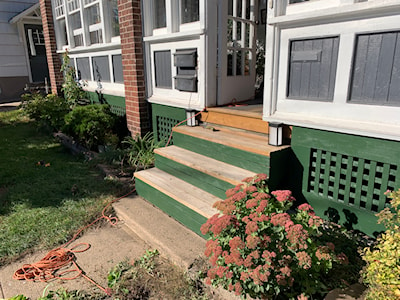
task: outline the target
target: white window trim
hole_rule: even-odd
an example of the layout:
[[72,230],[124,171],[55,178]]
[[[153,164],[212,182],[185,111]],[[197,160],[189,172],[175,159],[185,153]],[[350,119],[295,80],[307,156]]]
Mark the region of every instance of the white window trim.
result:
[[[270,49],[275,49],[275,59],[271,54],[266,64],[274,65],[270,71],[277,80],[273,82],[270,91],[266,83],[266,97],[270,97],[270,101],[264,105],[264,120],[282,122],[295,125],[359,134],[376,137],[382,137],[400,140],[400,107],[362,104],[353,104],[347,102],[349,94],[353,55],[356,35],[364,33],[381,32],[396,30],[400,30],[400,15],[344,22],[314,25],[311,32],[309,27],[285,28],[281,29],[275,28],[275,41]],[[339,43],[338,62],[333,102],[324,102],[286,99],[286,95],[289,57],[289,44],[291,39],[305,39],[327,36],[339,36]]]
[[116,49],[114,50],[101,51],[95,52],[70,54],[71,61],[73,61],[76,72],[77,72],[77,65],[76,58],[88,58],[89,60],[90,73],[91,79],[85,82],[84,90],[91,92],[99,91],[98,84],[93,75],[93,71],[92,60],[93,57],[102,56],[108,56],[110,74],[110,78],[111,82],[101,82],[102,88],[100,91],[104,94],[108,94],[118,96],[125,97],[125,89],[123,83],[115,83],[114,81],[112,59],[112,55],[121,55],[121,49]]
[[[102,45],[112,43],[120,43],[120,36],[112,37],[111,28],[111,23],[107,13],[110,8],[108,2],[103,0],[97,0],[85,5],[83,0],[76,0],[79,4],[79,8],[69,11],[68,6],[68,0],[61,0],[62,2],[64,14],[54,18],[56,32],[60,32],[58,21],[65,18],[67,33],[67,45],[62,46],[62,49],[60,49],[61,45],[58,44],[58,50],[64,50],[67,48],[72,49],[77,49],[79,50],[96,45]],[[89,25],[86,16],[87,12],[85,10],[95,5],[99,5],[100,23]],[[80,13],[82,27],[72,31],[72,27],[70,15],[76,13]],[[98,30],[102,30],[102,43],[90,44],[90,33]],[[74,46],[74,37],[81,34],[82,35],[83,41],[83,45],[79,46]],[[54,16],[56,16],[56,10],[60,10],[60,5],[56,6],[54,1],[52,1],[53,11]]]
[[[150,44],[151,72],[151,86],[152,94],[148,101],[154,103],[169,104],[178,107],[190,109],[202,109],[204,106],[204,87],[205,81],[204,66],[201,65],[204,57],[204,49],[201,47],[202,39],[156,44]],[[177,75],[177,69],[174,65],[173,54],[180,49],[187,49],[190,48],[197,48],[198,63],[197,72],[198,87],[197,92],[183,92],[175,89],[174,77]],[[167,50],[171,51],[171,65],[172,87],[171,89],[157,88],[155,85],[155,75],[154,56],[154,52],[159,51],[163,51]]]

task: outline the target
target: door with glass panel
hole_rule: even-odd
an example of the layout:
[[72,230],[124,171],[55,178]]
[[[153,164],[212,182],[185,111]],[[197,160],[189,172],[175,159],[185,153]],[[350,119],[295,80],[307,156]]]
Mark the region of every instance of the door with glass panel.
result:
[[218,103],[219,105],[237,101],[241,101],[254,98],[255,90],[255,66],[256,56],[255,37],[257,9],[257,0],[226,0],[220,2],[221,7],[219,17],[219,23],[221,30],[219,33],[219,43],[218,47],[219,53],[219,70]]

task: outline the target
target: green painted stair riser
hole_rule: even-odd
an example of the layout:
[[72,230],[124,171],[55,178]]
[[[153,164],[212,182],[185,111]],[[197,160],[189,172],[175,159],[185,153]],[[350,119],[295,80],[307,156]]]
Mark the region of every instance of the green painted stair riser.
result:
[[174,145],[215,159],[241,168],[258,173],[264,173],[269,175],[270,164],[269,161],[269,157],[253,153],[216,143],[175,132],[173,133],[174,141]]
[[208,219],[197,213],[153,187],[144,182],[139,179],[136,179],[135,184],[138,195],[144,198],[148,201],[153,204],[172,217],[197,234],[202,237],[206,237],[200,233],[200,228]]
[[222,199],[226,199],[225,193],[227,189],[234,187],[234,185],[194,169],[162,156],[156,154],[155,165],[157,168],[162,170],[191,184],[206,191],[211,194],[216,196]]

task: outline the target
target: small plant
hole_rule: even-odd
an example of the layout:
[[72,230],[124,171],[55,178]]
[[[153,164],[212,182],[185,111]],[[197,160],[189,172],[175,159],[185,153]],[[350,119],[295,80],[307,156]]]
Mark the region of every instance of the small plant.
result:
[[81,83],[77,80],[75,68],[71,65],[69,56],[67,51],[63,53],[63,59],[62,63],[61,70],[64,74],[64,78],[61,90],[64,94],[65,99],[69,104],[71,108],[75,107],[79,103],[86,98],[86,93],[83,89]]
[[113,130],[116,118],[114,114],[111,113],[109,105],[94,104],[90,105],[77,107],[65,116],[65,125],[62,130],[67,134],[71,136],[77,141],[89,149],[97,150],[98,145],[106,145],[112,143],[117,143],[117,137],[113,134]]
[[159,251],[156,249],[154,250],[146,250],[145,254],[137,260],[136,260],[134,265],[139,267],[145,270],[149,273],[152,273],[156,265],[154,259],[156,257],[159,255]]
[[142,138],[140,135],[136,135],[135,138],[130,136],[125,139],[124,143],[128,145],[127,154],[128,152],[128,163],[137,169],[142,169],[140,168],[146,169],[152,167],[154,164],[155,157],[154,156],[154,150],[162,146],[164,141],[157,142],[154,138],[152,133],[148,131]]
[[294,199],[289,191],[280,190],[271,192],[268,187],[267,175],[260,174],[253,178],[246,178],[243,183],[226,192],[228,198],[223,201],[218,201],[213,205],[222,213],[212,216],[201,228],[202,233],[211,235],[206,245],[205,255],[209,258],[211,266],[207,273],[206,283],[216,286],[221,286],[239,295],[267,299],[295,299],[295,297],[306,297],[327,292],[322,279],[332,267],[333,263],[346,259],[344,254],[335,255],[333,243],[320,244],[315,238],[321,235],[320,228],[322,220],[314,214],[312,207],[307,204],[302,204],[295,210],[291,211]]
[[64,124],[64,119],[65,115],[69,113],[70,109],[68,103],[62,98],[55,95],[50,94],[46,96],[38,93],[34,94],[26,94],[22,95],[22,101],[21,106],[24,112],[31,118],[39,122],[40,126],[49,126],[53,130],[59,130]]
[[383,223],[387,230],[377,239],[378,243],[374,249],[366,248],[362,251],[363,258],[367,264],[363,272],[363,277],[364,281],[369,287],[366,299],[373,300],[383,299],[388,300],[400,299],[400,213],[400,189],[397,191],[387,192],[387,196],[391,199],[390,203],[390,207],[387,207],[378,214],[378,223]]

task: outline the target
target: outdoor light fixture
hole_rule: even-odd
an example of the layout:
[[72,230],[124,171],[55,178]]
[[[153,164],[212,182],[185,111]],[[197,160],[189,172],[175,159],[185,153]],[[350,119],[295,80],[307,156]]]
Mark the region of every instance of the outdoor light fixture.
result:
[[278,146],[282,145],[283,128],[283,124],[281,123],[275,123],[271,122],[270,124],[269,122],[269,144],[274,146]]
[[195,110],[186,110],[186,117],[187,121],[186,119],[187,126],[191,126],[192,127],[196,126],[196,120],[195,116],[196,112]]

